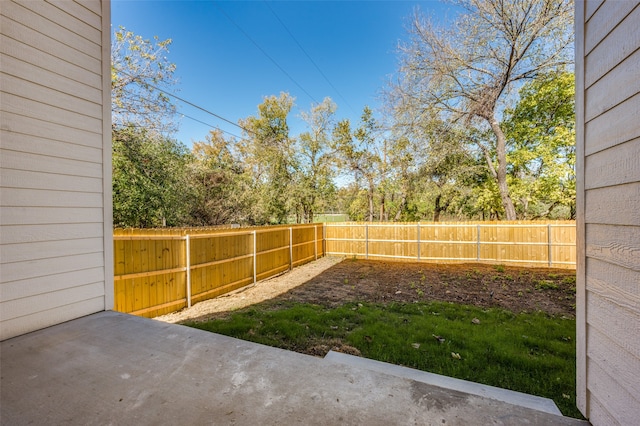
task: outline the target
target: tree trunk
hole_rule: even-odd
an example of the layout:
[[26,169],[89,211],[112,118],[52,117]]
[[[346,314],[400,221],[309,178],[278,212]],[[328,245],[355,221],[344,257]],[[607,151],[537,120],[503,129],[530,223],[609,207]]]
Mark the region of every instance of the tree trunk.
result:
[[306,210],[307,214],[307,218],[308,222],[306,223],[313,223],[314,218],[315,214],[314,209],[316,196],[311,196],[311,200],[310,200]]
[[396,222],[400,220],[401,218],[401,216],[406,204],[406,196],[403,192],[400,204],[394,219]]
[[370,179],[369,184],[368,195],[369,213],[369,217],[368,221],[373,223],[374,213],[374,184]]
[[381,195],[380,213],[379,220],[381,222],[385,220],[385,196],[384,191]]
[[492,116],[488,120],[493,132],[496,137],[496,148],[498,164],[495,176],[496,178],[504,210],[505,210],[506,220],[516,220],[516,214],[512,199],[511,199],[507,182],[506,142],[506,138],[496,119]]
[[441,203],[442,197],[441,193],[436,196],[434,210],[433,222],[439,222],[440,218],[442,212],[444,212],[448,209],[450,202],[450,201],[446,202],[443,206]]
[[307,211],[307,223],[313,223],[315,214],[313,208],[309,208]]
[[435,201],[434,210],[433,221],[435,222],[439,222],[441,209],[440,205],[441,195],[437,195]]

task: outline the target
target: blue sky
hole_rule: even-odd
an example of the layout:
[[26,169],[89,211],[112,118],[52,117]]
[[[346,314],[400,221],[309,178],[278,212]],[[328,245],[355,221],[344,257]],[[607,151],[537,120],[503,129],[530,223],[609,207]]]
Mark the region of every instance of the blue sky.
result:
[[[174,89],[179,96],[235,123],[240,119],[257,114],[257,107],[266,96],[287,92],[297,99],[289,119],[292,136],[306,130],[298,115],[329,95],[338,106],[337,119],[348,118],[357,123],[365,104],[376,110],[381,105],[380,93],[397,68],[397,45],[407,38],[406,28],[416,6],[439,22],[453,16],[452,6],[436,1],[162,1],[137,1],[113,0],[112,5],[112,27],[122,26],[145,38],[173,39],[168,59],[177,65],[176,76],[180,81]],[[189,146],[192,141],[203,140],[211,128],[184,117],[176,138]],[[241,130],[194,108],[178,104],[184,114],[240,136]],[[299,43],[332,84],[327,81],[299,47]]]

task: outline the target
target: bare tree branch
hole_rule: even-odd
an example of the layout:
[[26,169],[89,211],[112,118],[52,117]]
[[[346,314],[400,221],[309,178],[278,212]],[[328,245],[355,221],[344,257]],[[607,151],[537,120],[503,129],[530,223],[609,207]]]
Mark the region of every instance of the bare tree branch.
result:
[[[451,27],[436,27],[419,12],[415,13],[410,30],[411,41],[401,47],[401,80],[396,88],[412,99],[411,105],[429,106],[440,111],[443,118],[456,121],[463,119],[466,124],[492,130],[494,137],[491,146],[480,146],[499,188],[507,219],[516,219],[506,180],[506,143],[498,118],[513,93],[522,82],[571,63],[573,4],[572,0],[454,0],[453,4],[465,10]],[[489,152],[497,156],[497,168],[493,166]]]

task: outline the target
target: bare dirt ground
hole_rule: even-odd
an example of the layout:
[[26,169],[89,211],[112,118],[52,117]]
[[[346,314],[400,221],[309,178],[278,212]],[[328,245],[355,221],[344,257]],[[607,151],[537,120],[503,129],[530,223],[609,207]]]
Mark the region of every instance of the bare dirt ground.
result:
[[257,282],[254,286],[245,287],[239,291],[231,293],[201,302],[177,312],[157,317],[154,319],[172,323],[177,323],[198,318],[205,318],[214,314],[229,312],[271,299],[283,294],[292,289],[301,285],[318,276],[333,266],[342,261],[342,258],[334,257],[324,257],[317,260],[295,268],[289,272]]
[[369,302],[374,303],[447,301],[483,307],[500,307],[517,313],[539,311],[554,315],[575,316],[575,271],[562,269],[513,267],[509,266],[477,264],[439,264],[394,262],[363,260],[345,260],[335,257],[325,257],[278,276],[260,281],[256,285],[235,293],[202,302],[181,311],[155,318],[164,322],[178,323],[189,320],[204,321],[210,318],[225,316],[232,311],[268,300],[276,301],[285,300],[334,306],[349,302]]

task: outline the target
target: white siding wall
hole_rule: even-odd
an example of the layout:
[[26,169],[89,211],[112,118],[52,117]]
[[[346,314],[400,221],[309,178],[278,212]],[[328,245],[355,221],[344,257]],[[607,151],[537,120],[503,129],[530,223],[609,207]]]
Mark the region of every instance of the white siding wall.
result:
[[108,1],[14,1],[0,0],[0,340],[113,307],[111,220],[110,107],[110,11]]
[[578,187],[579,222],[578,249],[578,406],[594,425],[637,424],[640,418],[640,4],[634,0],[596,0],[576,3],[576,48]]

